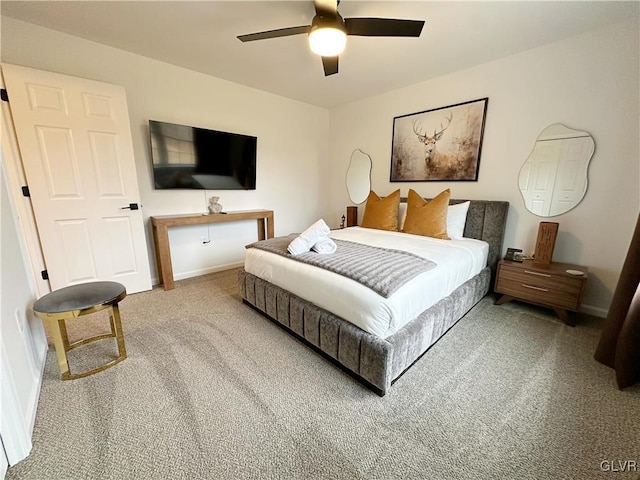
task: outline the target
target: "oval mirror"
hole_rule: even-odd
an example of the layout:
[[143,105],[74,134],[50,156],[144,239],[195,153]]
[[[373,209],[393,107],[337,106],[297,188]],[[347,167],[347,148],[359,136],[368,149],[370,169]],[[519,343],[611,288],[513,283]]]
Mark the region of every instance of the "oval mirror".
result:
[[367,198],[371,189],[371,181],[370,177],[371,173],[372,163],[370,156],[359,149],[355,149],[352,153],[349,166],[346,177],[346,186],[351,201],[355,204],[362,204]]
[[531,213],[543,217],[551,217],[565,213],[575,207],[583,198],[587,189],[587,173],[589,164],[595,149],[594,141],[589,133],[572,129],[560,124],[552,124],[544,129],[539,135],[531,153],[520,170],[519,179],[519,186],[526,207]]

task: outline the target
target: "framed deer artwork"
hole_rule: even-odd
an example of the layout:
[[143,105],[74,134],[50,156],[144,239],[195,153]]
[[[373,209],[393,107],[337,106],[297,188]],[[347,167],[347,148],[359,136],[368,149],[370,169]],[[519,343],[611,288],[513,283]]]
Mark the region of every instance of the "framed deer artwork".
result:
[[393,122],[393,132],[390,182],[444,181],[477,181],[488,98],[480,99],[396,117]]

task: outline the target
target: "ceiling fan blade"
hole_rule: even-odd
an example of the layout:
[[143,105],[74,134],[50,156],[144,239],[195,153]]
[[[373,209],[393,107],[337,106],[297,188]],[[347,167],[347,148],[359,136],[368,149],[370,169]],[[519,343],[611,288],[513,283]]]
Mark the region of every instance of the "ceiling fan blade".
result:
[[291,27],[260,32],[242,35],[239,35],[237,38],[243,42],[267,39],[295,35],[299,34],[308,33],[310,26],[299,26],[295,27]]
[[337,14],[337,6],[339,2],[336,0],[314,0],[314,4],[315,10],[317,15],[329,16]]
[[338,62],[339,56],[327,57],[323,56],[322,59],[325,76],[333,75],[338,73]]
[[344,18],[347,35],[370,36],[413,37],[419,37],[425,22],[424,20],[410,20],[382,18]]

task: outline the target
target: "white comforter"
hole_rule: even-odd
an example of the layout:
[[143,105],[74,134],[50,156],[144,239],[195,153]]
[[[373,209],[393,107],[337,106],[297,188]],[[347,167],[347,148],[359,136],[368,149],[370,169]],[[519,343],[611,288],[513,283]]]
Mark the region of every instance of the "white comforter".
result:
[[381,247],[404,250],[426,258],[436,263],[436,267],[419,275],[404,285],[388,298],[384,298],[368,288],[355,281],[329,271],[262,250],[253,248],[247,249],[245,257],[245,271],[287,290],[331,312],[368,332],[384,338],[391,335],[422,312],[450,293],[463,283],[479,273],[486,265],[489,246],[486,242],[472,239],[442,240],[409,234],[356,227],[332,231],[330,237]]

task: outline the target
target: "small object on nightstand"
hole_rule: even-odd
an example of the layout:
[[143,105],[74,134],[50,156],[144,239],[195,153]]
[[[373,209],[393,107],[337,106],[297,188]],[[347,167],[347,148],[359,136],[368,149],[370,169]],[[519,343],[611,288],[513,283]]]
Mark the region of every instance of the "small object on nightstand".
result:
[[345,215],[342,215],[341,219],[340,228],[341,229],[345,228],[345,222],[346,218]]
[[581,276],[584,275],[584,272],[579,270],[569,269],[567,269],[566,272],[567,273],[571,275]]
[[540,222],[539,227],[537,240],[534,252],[534,260],[536,264],[548,265],[551,264],[557,235],[559,226],[559,224],[555,222]]
[[349,227],[353,226],[357,226],[358,222],[358,213],[357,206],[347,206],[346,226]]
[[[508,248],[504,258],[505,260],[522,262],[524,259],[522,256],[522,249]],[[515,257],[519,254],[521,255],[517,258]]]

